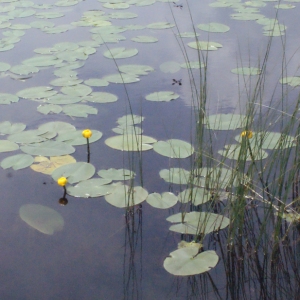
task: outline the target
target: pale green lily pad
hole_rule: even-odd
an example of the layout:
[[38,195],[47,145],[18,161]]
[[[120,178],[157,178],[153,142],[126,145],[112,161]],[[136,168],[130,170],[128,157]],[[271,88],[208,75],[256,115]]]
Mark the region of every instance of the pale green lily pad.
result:
[[172,225],[169,229],[172,231],[184,234],[193,234],[191,235],[207,234],[211,232],[220,230],[226,228],[230,224],[230,220],[226,217],[221,215],[216,214],[207,212],[200,212],[192,211],[194,212],[185,213],[183,217],[182,213],[178,213],[167,218],[167,221],[174,223],[180,223],[178,224]]
[[30,25],[31,27],[41,29],[46,28],[50,28],[55,26],[56,25],[52,22],[46,21],[34,21],[30,23]]
[[91,86],[97,87],[101,87],[108,86],[109,84],[109,82],[103,79],[92,78],[87,80],[86,81],[85,79],[84,84]]
[[209,115],[205,121],[207,128],[214,130],[232,130],[243,127],[246,120],[246,116],[245,115],[233,114],[217,114],[213,115]]
[[142,43],[154,43],[158,41],[159,40],[155,37],[151,36],[137,36],[130,39],[133,40],[131,41]]
[[173,61],[170,61],[162,63],[159,67],[162,72],[166,73],[170,73],[172,74],[178,72],[181,68],[180,64],[177,62]]
[[15,95],[6,93],[0,93],[0,104],[9,104],[14,103],[19,101],[19,97]]
[[73,70],[63,69],[58,69],[53,72],[54,75],[58,77],[62,77],[64,78],[68,77],[72,78],[77,77],[77,72]]
[[34,158],[30,155],[26,154],[16,154],[18,155],[11,156],[4,159],[1,163],[1,167],[4,169],[11,168],[11,167],[15,170],[17,170],[25,168],[29,166],[34,162]]
[[1,62],[0,63],[0,72],[4,72],[10,69],[11,66],[7,63]]
[[110,185],[108,184],[112,181],[109,179],[94,178],[92,179],[85,180],[80,182],[74,186],[68,185],[67,188],[67,193],[72,196],[77,197],[87,198],[104,196],[109,194],[114,190],[115,186],[114,185]]
[[126,135],[131,134],[133,135],[138,134],[142,134],[143,132],[143,130],[139,127],[131,125],[125,126],[127,125],[119,125],[119,126],[112,129],[112,131],[118,134],[124,134]]
[[21,206],[19,212],[20,218],[30,226],[39,231],[45,234],[51,235],[55,233],[54,232],[63,230],[64,225],[64,221],[62,216],[56,211],[51,208],[38,204],[26,204]]
[[125,73],[115,73],[117,74],[113,74],[105,76],[102,78],[105,80],[112,83],[118,83],[122,84],[135,83],[140,81],[140,79],[136,77],[135,73],[134,75]]
[[82,104],[69,104],[71,105],[66,105],[63,107],[63,111],[66,115],[74,117],[88,117],[89,114],[97,114],[98,112],[99,111],[95,108],[91,106]]
[[44,67],[53,66],[58,64],[62,62],[63,61],[54,56],[50,55],[43,55],[41,56],[36,56],[29,59],[24,60],[22,63],[25,65],[33,66],[38,67]]
[[188,68],[191,69],[199,69],[205,66],[206,65],[202,62],[199,63],[199,61],[189,61],[180,65],[182,69],[183,68],[188,69]]
[[199,36],[199,33],[193,32],[181,32],[177,34],[179,37],[184,38],[194,38]]
[[294,76],[290,77],[285,77],[280,79],[280,83],[285,84],[287,84],[293,87],[299,86],[300,84],[300,76]]
[[169,139],[171,140],[163,141],[159,141],[153,144],[153,150],[161,155],[166,156],[172,158],[186,158],[190,156],[194,153],[194,148],[191,144],[181,140],[177,139]]
[[130,12],[116,12],[109,15],[109,17],[113,19],[130,19],[138,17],[138,15],[134,13]]
[[62,78],[57,78],[51,81],[50,82],[51,85],[56,86],[72,86],[77,85],[83,82],[83,80],[75,78],[68,78],[70,77],[65,78],[61,77]]
[[240,68],[236,68],[231,70],[231,72],[235,74],[248,75],[257,75],[261,74],[261,70],[260,68],[250,67],[242,67]]
[[47,131],[50,132],[54,132],[58,134],[61,134],[65,132],[75,131],[76,129],[74,126],[66,122],[56,121],[54,122],[49,122],[39,126],[38,130],[39,129],[45,132]]
[[37,111],[45,115],[53,113],[54,114],[60,114],[58,113],[62,112],[62,107],[58,105],[52,104],[47,104],[45,105],[40,105],[37,107]]
[[125,29],[129,31],[134,30],[140,30],[145,29],[145,26],[136,24],[132,24],[124,26]]
[[179,193],[178,198],[179,201],[183,203],[193,202],[191,203],[196,206],[199,205],[200,205],[209,201],[213,198],[212,197],[211,193],[207,190],[203,188],[193,187],[195,188],[189,188]]
[[118,118],[117,123],[121,125],[130,126],[130,125],[139,124],[143,121],[145,117],[137,115],[130,114],[122,117]]
[[31,144],[32,145],[21,146],[20,149],[25,153],[33,155],[48,156],[57,156],[70,154],[75,152],[75,148],[68,144],[63,142],[49,140],[41,143]]
[[155,143],[157,141],[153,138],[148,136],[142,135],[133,135],[129,134],[127,135],[120,135],[109,138],[105,140],[105,144],[111,148],[123,151],[144,151],[152,149],[154,147],[151,144]]
[[61,88],[61,92],[67,95],[79,97],[87,96],[88,95],[92,92],[92,88],[83,84],[78,84],[74,86],[69,86],[63,87]]
[[[65,132],[58,135],[56,139],[58,141],[65,142],[69,144],[74,146],[81,145],[85,145],[87,144],[86,137],[85,139],[82,135],[82,130],[79,130],[75,131]],[[103,133],[97,130],[92,130],[92,135],[89,139],[89,143],[92,143],[97,141],[102,137]]]
[[223,45],[219,43],[215,42],[199,41],[197,42],[192,42],[188,43],[188,46],[192,48],[197,50],[214,51],[218,50],[218,49],[223,47]]
[[277,9],[292,9],[296,7],[295,5],[289,4],[280,4],[273,6]]
[[0,133],[3,134],[12,134],[22,132],[26,127],[26,125],[22,123],[16,123],[12,124],[8,121],[5,121],[0,123]]
[[19,146],[15,143],[11,141],[5,140],[0,140],[0,153],[5,152],[7,152],[14,151],[19,149]]
[[216,23],[212,22],[211,23],[205,24],[201,24],[197,25],[198,28],[204,31],[206,31],[216,33],[224,33],[229,31],[230,29],[230,27],[226,25],[220,23]]
[[130,187],[126,185],[117,185],[111,192],[109,195],[105,196],[105,200],[112,205],[121,208],[126,208],[142,203],[147,198],[148,194],[148,192],[143,188],[139,186],[134,187]]
[[231,17],[232,19],[244,21],[257,20],[265,18],[265,16],[261,14],[249,13],[239,13],[235,14],[232,14]]
[[81,1],[79,0],[59,0],[54,3],[55,6],[59,6],[63,7],[72,6],[77,4]]
[[38,68],[34,66],[24,65],[20,64],[22,65],[16,65],[10,68],[10,72],[15,73],[13,74],[24,75],[28,75],[30,74],[39,72],[39,70]]
[[90,179],[95,173],[95,168],[92,164],[84,162],[75,162],[77,163],[73,163],[65,165],[64,165],[54,170],[51,175],[54,180],[56,181],[61,177],[66,177],[68,181],[68,183],[72,184],[85,180]]
[[119,98],[115,95],[110,93],[104,92],[93,92],[92,94],[84,98],[86,100],[90,102],[99,103],[107,103],[116,102],[118,99]]
[[82,101],[82,98],[79,97],[62,94],[57,94],[51,97],[47,98],[47,103],[54,104],[61,104],[59,105],[68,104],[72,104],[77,103]]
[[126,9],[130,7],[131,6],[127,3],[111,3],[107,2],[103,4],[103,7],[111,9]]
[[188,171],[182,168],[171,168],[169,169],[164,169],[159,172],[160,177],[166,181],[167,182],[173,183],[176,184],[182,184],[184,185],[190,182],[191,180],[190,175],[191,177],[190,171]]
[[153,71],[155,70],[151,67],[146,65],[137,65],[131,64],[129,65],[124,65],[118,66],[119,71],[124,73],[131,74],[137,76],[144,75],[148,75],[148,73]]
[[157,23],[152,23],[148,25],[147,24],[147,28],[152,29],[166,29],[174,27],[175,25],[171,23],[167,22],[155,22]]
[[30,130],[24,131],[17,133],[12,134],[8,136],[8,140],[18,143],[26,143],[26,144],[42,142],[52,138],[57,134],[54,132],[48,132],[38,129],[36,130]]
[[177,276],[189,276],[204,273],[210,270],[216,266],[218,262],[219,258],[215,251],[211,250],[205,251],[198,254],[199,250],[198,247],[185,247],[187,248],[182,248],[174,251],[170,253],[170,257],[167,257],[164,261],[164,268],[170,273]]
[[64,14],[60,12],[48,11],[50,12],[45,11],[47,12],[39,12],[34,15],[38,18],[46,19],[50,19],[59,18],[64,16]]
[[146,200],[148,204],[156,208],[163,209],[167,209],[174,206],[178,201],[178,198],[173,193],[169,192],[164,192],[166,193],[158,194],[160,193],[155,193],[149,194]]
[[18,92],[17,93],[16,95],[21,98],[34,100],[37,99],[47,98],[57,94],[57,91],[53,90],[53,88],[45,86],[39,86],[41,87],[37,87],[27,88],[22,90]]
[[179,98],[179,95],[177,93],[170,91],[159,91],[161,92],[156,92],[149,94],[145,97],[147,101],[148,100],[150,101],[167,102]]
[[15,10],[8,12],[8,14],[7,15],[14,18],[23,18],[31,16],[35,14],[37,12],[33,9],[26,9],[16,8]]
[[242,160],[251,161],[256,160],[254,161],[261,160],[267,158],[268,154],[268,153],[260,148],[256,147],[255,148],[251,148],[251,153],[247,147],[247,152],[243,151],[243,153],[239,153],[241,152],[241,147],[239,144],[235,145],[234,144],[232,145],[226,145],[224,146],[224,150],[219,150],[218,153],[223,156],[229,159],[238,160]]
[[119,47],[117,48],[113,48],[105,52],[104,53],[103,55],[108,58],[113,59],[121,59],[130,57],[134,56],[138,54],[138,50],[135,48],[130,48],[126,49],[125,47]]
[[97,174],[101,177],[113,180],[129,180],[135,177],[135,173],[133,171],[125,169],[119,169],[109,168],[111,169],[103,170],[99,170]]

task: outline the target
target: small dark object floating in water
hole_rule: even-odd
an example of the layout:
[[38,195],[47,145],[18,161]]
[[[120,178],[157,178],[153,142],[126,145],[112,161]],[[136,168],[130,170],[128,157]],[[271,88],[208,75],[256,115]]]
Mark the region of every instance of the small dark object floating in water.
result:
[[173,81],[172,85],[179,84],[177,85],[182,85],[182,79],[176,80],[177,79],[173,79]]

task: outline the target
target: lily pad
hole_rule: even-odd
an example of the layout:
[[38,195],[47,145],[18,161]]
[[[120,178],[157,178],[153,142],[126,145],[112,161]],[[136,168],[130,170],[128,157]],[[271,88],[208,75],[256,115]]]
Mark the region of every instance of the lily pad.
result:
[[139,124],[143,121],[145,117],[137,115],[131,114],[130,114],[122,117],[118,118],[117,123],[121,125],[130,126],[130,125]]
[[39,86],[41,87],[37,87],[27,88],[20,91],[16,94],[17,96],[25,99],[29,99],[33,100],[45,98],[50,97],[58,93],[56,92],[58,91],[53,90],[53,88],[45,86]]
[[15,95],[6,93],[0,93],[0,104],[7,104],[14,103],[19,101],[19,97]]
[[126,58],[134,56],[138,54],[138,50],[135,48],[130,48],[126,49],[125,47],[119,47],[117,48],[113,48],[105,52],[104,53],[103,55],[108,58],[113,59],[119,59]]
[[75,152],[75,148],[68,144],[63,142],[49,140],[41,143],[32,144],[24,146],[21,146],[21,150],[26,153],[29,154],[33,155],[50,156],[57,156],[70,154]]
[[192,42],[188,43],[188,46],[192,48],[197,50],[214,51],[218,50],[218,49],[223,47],[222,44],[215,42],[200,41],[196,42]]
[[5,140],[0,140],[0,153],[3,152],[7,152],[14,151],[19,149],[19,146],[15,143],[11,141]]
[[300,76],[292,76],[290,77],[285,77],[280,79],[280,83],[285,84],[287,84],[293,87],[300,86]]
[[67,164],[74,163],[76,162],[75,158],[69,155],[64,155],[60,156],[55,156],[48,158],[43,156],[39,156],[35,157],[34,162],[30,167],[34,171],[49,175],[52,174],[53,171],[59,167]]
[[178,201],[178,198],[172,193],[170,192],[166,192],[162,194],[156,193],[149,194],[146,200],[147,202],[147,203],[156,208],[163,209],[167,209],[174,206]]
[[11,168],[11,167],[15,170],[17,170],[25,168],[29,166],[33,163],[34,159],[31,155],[25,154],[16,154],[18,155],[11,156],[4,159],[1,163],[1,167],[4,169]]
[[175,25],[171,23],[167,22],[155,22],[157,23],[152,23],[148,25],[147,24],[147,28],[152,29],[166,29],[174,27]]
[[109,195],[105,196],[105,200],[112,205],[121,208],[126,208],[142,203],[147,198],[148,194],[148,192],[143,188],[139,186],[134,187],[130,187],[126,185],[117,185],[111,192]]
[[109,168],[111,169],[103,170],[99,170],[97,174],[101,177],[108,179],[115,180],[128,180],[134,177],[135,177],[135,173],[133,171],[125,169],[119,169]]
[[105,80],[112,83],[118,83],[125,84],[138,82],[141,80],[135,76],[137,76],[136,74],[120,73],[116,73],[118,74],[113,74],[105,76],[102,78]]
[[[87,139],[82,136],[82,130],[77,130],[79,131],[74,131],[66,132],[59,134],[56,139],[58,141],[66,142],[67,143],[74,146],[81,145],[86,145],[87,141],[85,140]],[[96,130],[92,130],[92,135],[90,139],[89,137],[89,143],[92,143],[99,140],[102,136],[102,134],[101,132]]]
[[86,85],[82,84],[76,84],[78,85],[70,86],[65,86],[61,88],[61,92],[65,94],[70,96],[81,97],[89,95],[92,91],[92,88]]
[[0,123],[0,133],[3,134],[13,134],[21,132],[26,128],[26,125],[22,123],[16,123],[12,124],[8,121],[5,121]]
[[155,143],[154,142],[153,149],[154,151],[164,156],[166,156],[172,158],[186,158],[190,156],[194,153],[194,148],[191,144],[181,140],[175,139],[169,139],[171,140],[163,141],[159,141]]
[[27,204],[21,206],[19,212],[20,218],[30,226],[39,231],[45,234],[51,235],[55,233],[54,232],[63,230],[64,225],[64,221],[62,216],[56,211],[51,208],[38,204]]
[[159,40],[155,37],[151,36],[137,36],[130,39],[133,40],[131,41],[142,43],[154,43],[158,41]]
[[186,183],[190,182],[190,171],[188,171],[182,168],[172,168],[168,169],[164,169],[159,172],[160,177],[166,181],[167,182],[173,183],[176,184],[188,184]]
[[65,133],[63,132],[75,131],[76,129],[74,126],[69,123],[65,122],[57,121],[53,121],[55,122],[50,122],[40,125],[38,129],[45,131],[54,132],[58,134]]
[[46,104],[48,105],[40,105],[37,107],[37,111],[41,113],[46,115],[52,113],[58,114],[59,113],[62,111],[62,107],[58,105],[50,104]]
[[157,141],[153,138],[148,136],[142,135],[136,135],[126,134],[124,135],[120,135],[109,138],[105,140],[105,144],[111,148],[123,151],[144,151],[152,149],[154,147],[151,144],[155,143]]
[[229,31],[230,29],[230,27],[226,25],[220,23],[216,23],[212,22],[211,23],[205,24],[201,24],[197,25],[198,28],[204,31],[206,31],[216,33],[224,33]]
[[155,70],[151,67],[146,65],[137,65],[131,64],[129,65],[124,65],[118,66],[119,71],[124,73],[131,74],[137,76],[144,75],[148,75],[148,73],[153,71]]
[[164,261],[164,268],[170,273],[177,276],[189,276],[203,273],[208,271],[216,266],[218,262],[219,258],[215,251],[211,250],[205,251],[198,254],[199,250],[198,247],[185,247],[187,248],[182,248],[174,251],[170,253],[170,257],[167,257]]
[[61,177],[65,177],[68,179],[68,183],[72,184],[85,180],[90,179],[95,173],[95,168],[92,164],[84,162],[78,162],[69,164],[60,167],[53,171],[51,175],[54,180],[56,181]]
[[203,188],[199,188],[195,187],[193,188],[189,188],[179,193],[178,198],[179,201],[183,203],[192,202],[192,204],[196,206],[199,205],[200,205],[209,201],[213,198],[212,197],[211,193],[207,190]]
[[95,108],[91,106],[82,104],[71,104],[63,107],[63,112],[67,115],[74,117],[85,117],[85,118],[90,114],[97,114],[98,112],[99,111]]
[[148,100],[150,101],[167,102],[179,98],[179,95],[177,93],[170,91],[159,91],[161,92],[156,92],[149,94],[145,97],[147,101]]
[[261,69],[253,67],[243,67],[239,68],[236,68],[231,70],[231,72],[235,74],[250,75],[259,75],[261,73]]

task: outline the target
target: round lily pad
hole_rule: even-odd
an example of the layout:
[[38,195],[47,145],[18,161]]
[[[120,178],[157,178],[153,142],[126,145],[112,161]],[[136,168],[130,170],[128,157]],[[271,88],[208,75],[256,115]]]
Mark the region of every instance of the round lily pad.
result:
[[108,58],[113,59],[119,59],[126,58],[134,56],[138,53],[138,50],[134,48],[131,48],[127,49],[124,47],[121,47],[117,48],[113,48],[105,52],[104,53],[103,55]]
[[226,25],[220,23],[216,23],[213,22],[206,24],[201,24],[197,25],[198,28],[204,31],[206,31],[216,33],[224,33],[230,30],[230,27]]
[[170,192],[166,192],[162,194],[156,193],[149,194],[146,200],[147,202],[147,203],[156,208],[163,209],[167,209],[174,206],[178,201],[178,198],[172,193]]
[[22,146],[21,145],[21,150],[26,153],[29,154],[33,155],[50,156],[56,156],[70,154],[74,152],[75,152],[75,148],[74,148],[66,143],[57,141],[53,141],[49,140],[44,142],[33,144]]
[[222,44],[215,42],[200,41],[196,42],[192,42],[188,43],[188,46],[192,48],[197,50],[214,51],[218,50],[218,49],[223,47]]
[[179,95],[177,93],[170,91],[159,91],[161,92],[156,92],[149,94],[145,97],[147,101],[148,100],[150,101],[167,102],[179,98]]
[[[87,139],[82,136],[82,130],[74,131],[72,129],[72,131],[59,134],[56,139],[58,141],[66,142],[67,143],[74,146],[81,145],[86,145],[87,141],[85,140]],[[92,143],[99,140],[102,136],[102,134],[101,132],[96,130],[92,130],[92,135],[90,139],[89,137],[89,143]]]
[[8,121],[5,121],[0,123],[0,133],[3,134],[11,134],[18,133],[22,131],[26,128],[26,125],[22,123],[16,123],[12,124]]
[[19,154],[12,156],[8,157],[1,161],[1,167],[4,169],[11,168],[11,167],[15,170],[17,170],[25,168],[29,166],[33,163],[34,159],[31,155],[25,154]]
[[231,72],[235,74],[250,75],[259,75],[261,73],[261,69],[253,67],[244,67],[240,68],[236,68],[231,70]]
[[186,158],[190,156],[194,153],[194,148],[191,144],[181,140],[175,139],[169,139],[171,140],[163,141],[159,141],[155,143],[154,142],[153,149],[154,151],[164,156],[166,156],[172,158]]
[[172,168],[168,169],[164,169],[159,172],[160,177],[166,181],[167,182],[173,183],[176,184],[188,184],[186,183],[190,182],[190,171],[188,171],[182,168]]
[[0,152],[7,152],[14,151],[20,148],[19,147],[16,143],[15,143],[11,141],[5,140],[0,140]]
[[183,203],[192,202],[192,204],[196,206],[199,205],[200,205],[209,201],[213,198],[212,197],[211,193],[207,190],[203,188],[193,187],[195,188],[190,188],[183,190],[185,191],[180,192],[178,196],[178,200]]
[[97,174],[101,177],[113,180],[128,180],[134,177],[135,177],[135,173],[132,171],[125,169],[119,169],[109,168],[111,169],[103,170],[99,170]]

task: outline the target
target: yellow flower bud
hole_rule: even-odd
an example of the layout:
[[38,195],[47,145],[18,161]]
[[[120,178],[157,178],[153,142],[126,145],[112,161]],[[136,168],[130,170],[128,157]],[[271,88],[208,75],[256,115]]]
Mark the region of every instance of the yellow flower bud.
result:
[[241,133],[241,137],[248,137],[246,138],[251,139],[253,136],[253,132],[250,130],[246,131],[244,131]]
[[66,185],[68,181],[67,178],[63,177],[61,177],[57,180],[57,184],[61,186],[65,186]]
[[82,131],[82,135],[83,137],[88,139],[89,138],[92,136],[92,131],[90,129],[86,129]]

